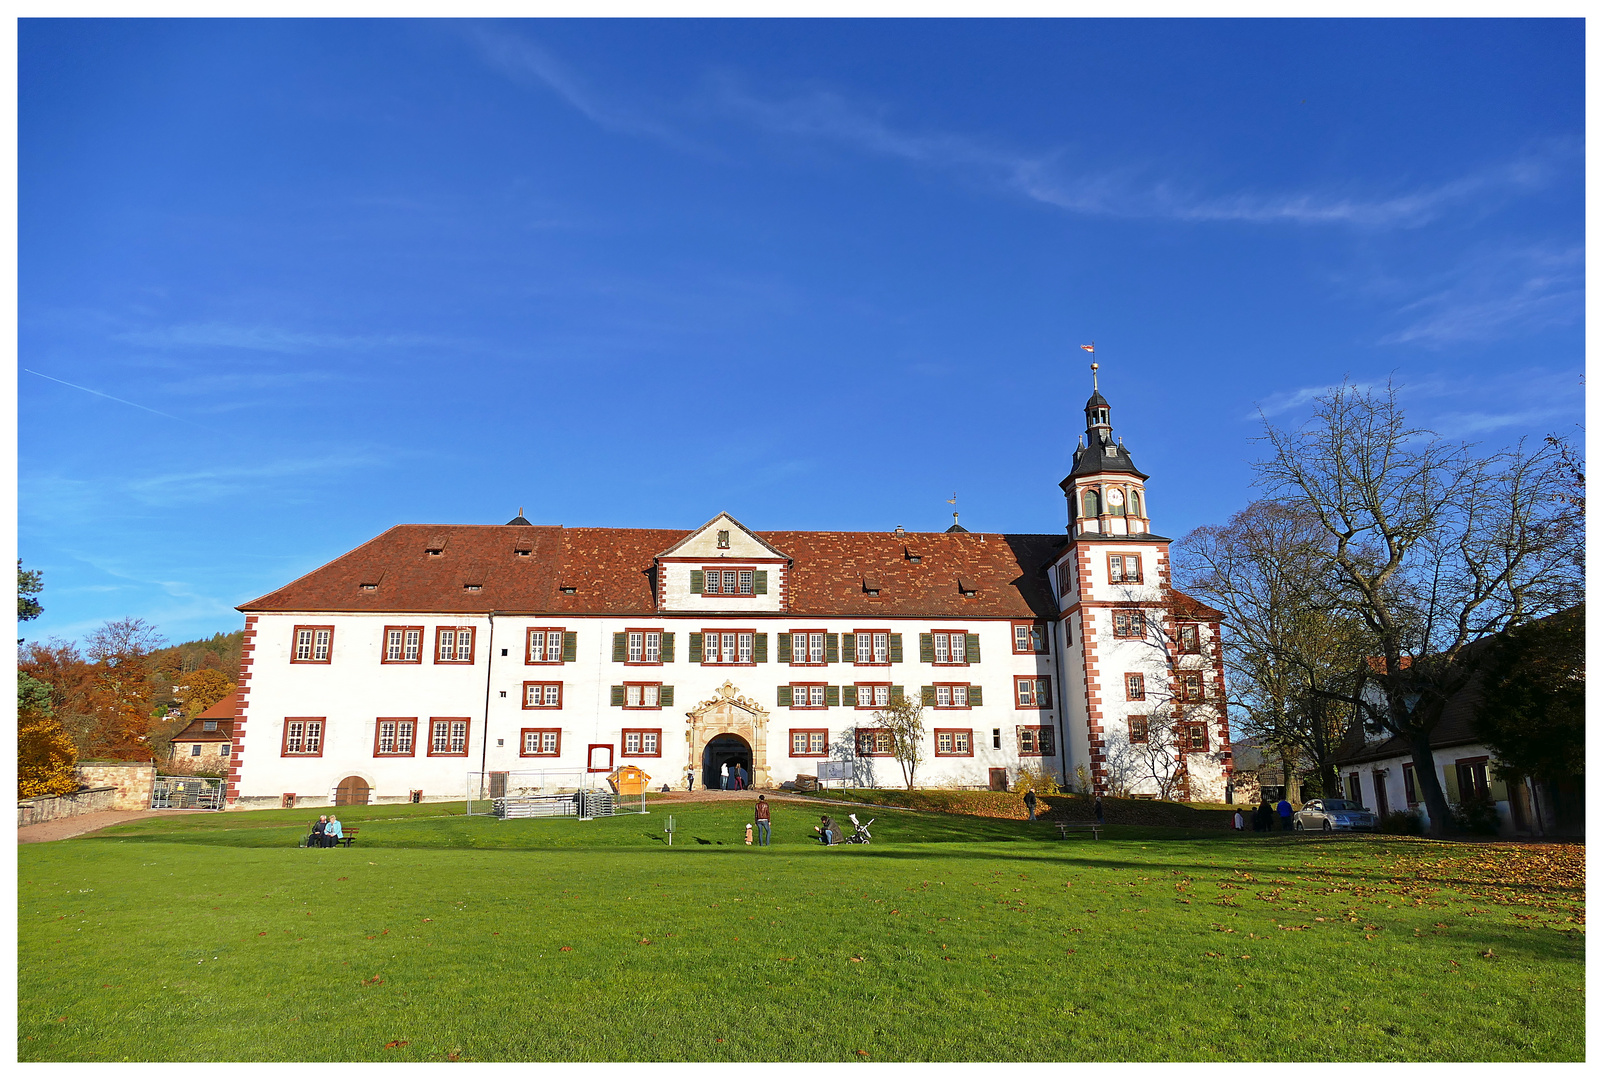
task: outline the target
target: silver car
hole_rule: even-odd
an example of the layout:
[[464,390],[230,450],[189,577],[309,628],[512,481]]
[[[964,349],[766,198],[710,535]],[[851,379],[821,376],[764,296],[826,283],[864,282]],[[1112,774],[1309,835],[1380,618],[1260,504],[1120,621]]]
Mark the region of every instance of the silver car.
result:
[[1339,799],[1316,799],[1308,801],[1294,816],[1293,827],[1295,831],[1319,830],[1326,832],[1338,830],[1373,830],[1377,824],[1377,817],[1358,803]]

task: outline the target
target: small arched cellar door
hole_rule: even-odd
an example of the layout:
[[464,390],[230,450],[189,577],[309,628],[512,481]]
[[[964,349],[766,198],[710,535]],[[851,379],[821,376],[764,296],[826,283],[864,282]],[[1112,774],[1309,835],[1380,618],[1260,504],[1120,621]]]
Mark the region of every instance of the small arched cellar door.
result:
[[371,789],[365,780],[358,776],[349,776],[340,782],[335,792],[335,806],[368,805]]

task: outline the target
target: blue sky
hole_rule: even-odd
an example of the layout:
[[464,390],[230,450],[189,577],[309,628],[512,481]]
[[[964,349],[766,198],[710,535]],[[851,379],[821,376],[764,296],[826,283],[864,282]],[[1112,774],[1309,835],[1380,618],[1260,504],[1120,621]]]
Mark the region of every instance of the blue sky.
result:
[[45,613],[27,635],[78,638],[107,618],[140,615],[176,641],[242,626],[235,608],[400,522],[505,522],[522,506],[535,523],[692,528],[725,508],[755,529],[943,529],[955,489],[964,525],[977,531],[1061,532],[1066,518],[1060,493],[1090,388],[1083,343],[1095,340],[1114,423],[1149,481],[1154,527],[1176,538],[1250,502],[1259,408],[1288,424],[1331,382],[1398,380],[1413,418],[1490,445],[1576,429],[1583,417],[1584,42],[1581,21],[22,21],[19,33],[19,555],[46,574]]

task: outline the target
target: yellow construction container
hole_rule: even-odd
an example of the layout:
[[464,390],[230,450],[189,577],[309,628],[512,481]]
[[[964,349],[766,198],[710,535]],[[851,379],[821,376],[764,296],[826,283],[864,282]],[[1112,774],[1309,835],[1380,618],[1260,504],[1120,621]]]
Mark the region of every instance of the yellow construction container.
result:
[[608,781],[615,794],[624,795],[639,795],[643,793],[651,778],[644,770],[632,765],[620,767],[608,776]]

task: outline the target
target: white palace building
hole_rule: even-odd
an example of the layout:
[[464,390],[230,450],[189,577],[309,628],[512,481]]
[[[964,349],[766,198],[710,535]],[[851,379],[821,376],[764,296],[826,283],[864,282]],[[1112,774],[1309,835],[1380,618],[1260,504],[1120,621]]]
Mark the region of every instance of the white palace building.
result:
[[1061,486],[1069,508],[1067,536],[967,532],[753,532],[724,512],[694,531],[537,526],[520,516],[505,525],[399,525],[276,591],[245,604],[245,641],[227,794],[234,807],[461,799],[541,771],[602,780],[624,765],[644,770],[651,788],[715,785],[726,762],[744,763],[754,788],[773,788],[831,759],[850,761],[857,785],[900,786],[902,779],[874,710],[905,694],[923,701],[926,736],[918,786],[1006,786],[1024,766],[1071,783],[1088,776],[1099,791],[1221,799],[1231,774],[1217,613],[1170,588],[1167,538],[1152,533],[1143,475],[1112,432],[1108,402],[1097,391],[1086,404],[1087,436]]

